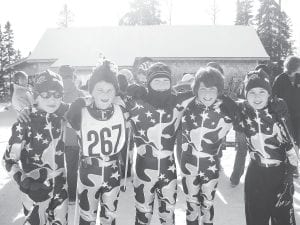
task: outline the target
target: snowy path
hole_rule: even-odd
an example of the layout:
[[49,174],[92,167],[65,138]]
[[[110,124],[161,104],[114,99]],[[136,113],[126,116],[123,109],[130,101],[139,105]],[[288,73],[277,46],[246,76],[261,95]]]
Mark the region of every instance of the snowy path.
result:
[[[215,225],[245,225],[243,190],[243,181],[244,177],[242,177],[242,183],[238,186],[232,189],[228,180],[232,170],[235,152],[232,148],[227,148],[223,155],[222,162],[223,172],[222,170],[215,203]],[[21,225],[23,220],[21,209],[20,196],[21,195],[16,186],[13,182],[9,180],[7,175],[1,164],[0,169],[0,225]],[[126,192],[121,194],[118,212],[118,225],[133,225],[135,212],[134,205],[134,198],[133,189],[130,184]],[[5,149],[6,143],[10,135],[10,126],[15,119],[15,115],[10,109],[9,111],[0,113],[0,157],[1,159]],[[180,187],[179,190],[176,208],[176,224],[185,225],[185,207],[184,196]],[[296,193],[294,194],[296,217],[297,223],[300,224],[300,179],[295,180]],[[155,210],[151,225],[160,225],[157,215],[157,209]],[[69,211],[70,225],[74,225],[72,224],[74,213],[74,205],[71,205]]]

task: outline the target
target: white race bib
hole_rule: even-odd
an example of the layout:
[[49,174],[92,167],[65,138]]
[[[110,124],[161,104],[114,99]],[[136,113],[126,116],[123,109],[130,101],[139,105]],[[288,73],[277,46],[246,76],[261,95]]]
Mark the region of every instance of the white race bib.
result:
[[86,108],[82,108],[82,115],[81,134],[82,138],[83,156],[98,157],[110,156],[120,152],[125,143],[125,132],[126,130],[125,125],[125,121],[122,110],[119,105],[114,105],[114,112],[111,118],[105,121],[101,121],[96,119],[92,117]]

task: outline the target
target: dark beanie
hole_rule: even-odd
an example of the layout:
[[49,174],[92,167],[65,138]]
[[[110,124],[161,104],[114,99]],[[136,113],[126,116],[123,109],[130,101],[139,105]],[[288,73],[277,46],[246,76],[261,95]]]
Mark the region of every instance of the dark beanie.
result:
[[72,78],[74,74],[74,68],[73,68],[69,65],[63,65],[59,68],[59,72],[58,72],[62,77],[64,79],[68,78]]
[[252,71],[248,73],[245,79],[245,98],[247,95],[248,91],[252,89],[252,88],[256,88],[259,87],[264,89],[268,91],[269,94],[271,94],[272,90],[269,78],[269,76],[263,69],[259,69],[259,70]]
[[36,76],[35,81],[34,88],[35,94],[40,94],[38,93],[46,92],[52,90],[60,92],[63,92],[63,83],[62,79],[60,75],[53,72],[49,70],[47,70],[41,73]]
[[148,70],[147,77],[147,84],[149,85],[151,81],[155,78],[165,77],[171,80],[171,71],[169,67],[166,64],[159,62],[152,64]]
[[120,91],[119,90],[119,87],[117,77],[117,66],[112,62],[108,60],[104,60],[102,64],[100,66],[96,67],[91,76],[88,82],[89,90],[89,91],[91,95],[95,86],[98,82],[103,81],[110,83],[114,86],[116,92]]

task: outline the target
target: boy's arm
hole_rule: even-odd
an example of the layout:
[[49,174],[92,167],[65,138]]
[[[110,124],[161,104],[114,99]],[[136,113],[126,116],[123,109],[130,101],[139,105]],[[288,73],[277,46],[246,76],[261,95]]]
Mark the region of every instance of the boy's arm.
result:
[[78,130],[76,131],[80,130],[81,122],[81,113],[82,109],[86,106],[86,101],[83,99],[85,98],[78,98],[71,104],[69,110],[67,111],[66,118],[69,123],[73,129]]
[[299,150],[296,144],[295,143],[293,134],[292,129],[292,125],[289,116],[288,108],[284,100],[274,97],[269,102],[269,109],[271,113],[275,114],[276,117],[278,122],[282,125],[281,130],[282,135],[284,139],[283,140],[284,145],[285,143],[286,149],[286,155],[288,159],[290,164],[295,167],[299,166],[298,165],[299,155]]
[[280,83],[278,78],[280,77],[278,76],[277,76],[274,81],[272,88],[272,94],[275,96],[279,97],[280,94],[279,93],[280,90],[279,87],[280,84],[278,83]]
[[136,84],[134,84],[130,85],[127,89],[127,95],[132,97],[134,99],[144,99],[147,94],[147,92],[146,88],[143,87]]
[[240,132],[244,132],[243,119],[242,111],[237,102],[236,102],[229,97],[225,95],[221,95],[219,98],[221,101],[220,108],[223,113],[231,119],[233,127],[234,130]]
[[70,104],[63,102],[62,102],[59,107],[56,111],[55,114],[60,117],[64,117],[68,111],[70,107]]
[[19,185],[22,181],[24,176],[24,172],[23,171],[20,167],[19,163],[21,156],[21,151],[24,147],[26,143],[26,134],[27,136],[26,124],[17,122],[13,125],[11,138],[9,140],[8,145],[4,154],[3,159],[3,164],[10,177],[13,178]]
[[195,97],[192,91],[188,91],[183,93],[178,93],[176,94],[177,98],[178,105],[179,104],[183,104],[185,102],[187,101],[185,100],[192,99]]

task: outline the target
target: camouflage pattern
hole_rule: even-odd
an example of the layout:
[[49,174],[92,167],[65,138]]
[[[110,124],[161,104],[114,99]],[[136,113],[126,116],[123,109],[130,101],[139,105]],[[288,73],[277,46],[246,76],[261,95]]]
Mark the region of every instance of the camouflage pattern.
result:
[[153,208],[155,196],[157,196],[159,208],[158,212],[161,224],[166,225],[171,225],[175,223],[174,213],[177,194],[177,184],[176,167],[174,157],[174,146],[176,138],[176,134],[184,108],[181,104],[187,104],[184,100],[189,97],[185,96],[179,97],[171,94],[166,103],[166,107],[162,108],[156,107],[146,101],[141,99],[137,100],[127,99],[126,104],[131,117],[130,118],[133,124],[134,136],[134,140],[137,152],[135,162],[135,168],[133,180],[134,186],[136,205],[136,216],[135,225],[146,225],[150,224],[153,213]]
[[75,214],[75,220],[74,224],[78,225],[92,225],[96,224],[98,206],[100,201],[101,210],[100,215],[100,225],[116,225],[116,215],[119,193],[120,193],[121,171],[121,166],[120,162],[124,162],[122,151],[125,150],[127,133],[126,116],[124,111],[120,106],[116,105],[104,110],[97,109],[94,104],[83,108],[80,115],[81,119],[80,131],[78,131],[81,149],[77,185],[77,196]]
[[219,176],[219,168],[220,160],[218,155],[222,142],[222,141],[232,127],[232,122],[230,118],[224,114],[220,108],[221,101],[217,100],[213,105],[206,107],[195,98],[187,107],[182,118],[182,151],[180,159],[180,165],[182,173],[182,183],[186,198],[187,206],[186,217],[187,225],[194,225],[198,224],[201,216],[204,224],[213,224],[214,214],[214,208],[213,204]]
[[24,193],[23,200],[23,206],[25,217],[25,224],[37,225],[38,224],[43,225],[47,223],[54,225],[67,225],[67,213],[68,197],[66,180],[65,159],[63,137],[63,125],[62,118],[53,113],[49,114],[34,107],[30,114],[31,122],[27,123],[15,123],[12,128],[12,135],[10,139],[5,153],[3,158],[5,167],[9,174],[16,182],[19,186],[20,190]]

